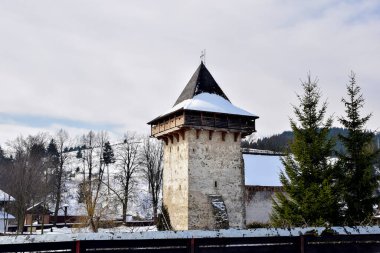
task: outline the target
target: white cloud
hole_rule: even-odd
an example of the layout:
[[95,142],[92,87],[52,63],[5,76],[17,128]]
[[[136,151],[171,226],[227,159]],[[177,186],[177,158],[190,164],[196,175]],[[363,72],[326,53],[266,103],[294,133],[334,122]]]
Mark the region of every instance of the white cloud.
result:
[[[299,78],[304,79],[308,71],[319,77],[322,91],[329,101],[329,112],[340,116],[344,111],[339,99],[344,95],[349,72],[355,70],[367,103],[364,110],[375,114],[368,127],[378,129],[380,122],[380,114],[378,101],[380,74],[378,67],[380,56],[380,5],[375,1],[222,1],[194,1],[188,2],[166,1],[139,1],[135,2],[115,1],[66,1],[62,2],[37,0],[28,2],[22,1],[4,1],[0,3],[0,88],[0,112],[42,116],[106,124],[117,124],[122,129],[150,133],[146,123],[171,107],[199,63],[200,50],[207,48],[207,66],[232,102],[238,106],[259,115],[258,130],[263,135],[280,132],[289,128],[288,116],[292,116],[291,103],[296,104],[295,92],[301,92]],[[15,130],[26,134],[35,130],[23,127],[10,129],[8,125],[2,125],[1,136],[12,136]]]

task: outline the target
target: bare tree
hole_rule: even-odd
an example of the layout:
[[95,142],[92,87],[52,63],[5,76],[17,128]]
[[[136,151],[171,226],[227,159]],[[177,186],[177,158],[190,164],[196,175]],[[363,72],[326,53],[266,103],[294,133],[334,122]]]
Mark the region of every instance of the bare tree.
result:
[[14,141],[9,143],[10,147],[11,147],[14,158],[12,162],[12,178],[11,193],[15,198],[15,205],[18,228],[18,233],[23,232],[25,216],[27,207],[44,200],[48,192],[49,187],[46,185],[48,180],[44,180],[47,177],[45,159],[44,161],[45,151],[45,134],[40,134],[35,136],[30,136],[26,139],[21,136]]
[[83,168],[84,177],[81,185],[82,189],[81,190],[83,195],[89,221],[89,225],[90,225],[93,232],[97,232],[99,227],[99,222],[101,214],[101,210],[99,210],[98,203],[101,193],[103,181],[104,171],[105,167],[103,161],[103,147],[106,141],[108,141],[108,136],[106,132],[102,132],[95,134],[92,130],[81,138],[82,144],[85,148],[82,150]]
[[55,203],[53,224],[56,225],[58,213],[60,208],[62,195],[62,191],[64,187],[65,180],[67,175],[66,174],[64,168],[70,157],[68,152],[64,152],[66,151],[69,145],[69,135],[65,130],[61,129],[56,133],[55,139],[57,151],[57,157],[52,159],[54,181],[53,190],[54,195],[53,199]]
[[144,141],[142,149],[141,162],[142,163],[143,175],[145,179],[148,183],[149,191],[151,195],[153,208],[153,217],[155,224],[157,221],[158,212],[158,207],[159,199],[162,187],[163,166],[163,148],[162,143],[154,139],[147,137]]
[[136,183],[135,179],[135,175],[139,168],[139,139],[135,133],[125,133],[122,144],[118,144],[116,151],[117,161],[116,163],[117,173],[114,177],[115,181],[115,185],[112,187],[110,187],[111,191],[115,194],[118,200],[122,205],[122,213],[123,221],[126,222],[126,217],[128,205],[131,196]]

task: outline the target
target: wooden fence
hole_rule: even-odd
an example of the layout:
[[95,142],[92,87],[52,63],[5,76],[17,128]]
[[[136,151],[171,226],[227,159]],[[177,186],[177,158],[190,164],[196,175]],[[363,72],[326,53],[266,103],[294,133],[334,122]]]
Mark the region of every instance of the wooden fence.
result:
[[94,240],[50,242],[41,242],[35,243],[31,242],[23,244],[0,244],[0,252],[96,252],[152,252],[156,253],[160,252],[177,253],[183,252],[190,253],[227,253],[238,252],[243,253],[247,252],[264,253],[274,252],[289,253],[330,253],[364,252],[369,253],[376,252],[380,252],[380,234],[374,235],[349,235],[319,236],[285,236],[224,238],[219,237],[215,238],[172,239],[146,239],[124,240]]

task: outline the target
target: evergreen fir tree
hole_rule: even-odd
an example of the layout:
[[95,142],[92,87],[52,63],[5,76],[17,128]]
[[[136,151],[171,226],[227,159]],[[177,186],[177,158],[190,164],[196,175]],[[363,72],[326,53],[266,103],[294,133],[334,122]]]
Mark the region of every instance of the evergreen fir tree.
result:
[[59,160],[59,154],[57,146],[54,139],[51,139],[51,140],[47,148],[47,150],[46,152],[49,158],[51,163],[54,168],[58,166]]
[[373,205],[378,204],[379,198],[373,195],[378,186],[378,176],[375,175],[374,166],[378,152],[376,152],[372,142],[374,135],[372,132],[365,130],[365,125],[372,115],[370,114],[364,117],[360,117],[360,110],[364,105],[364,98],[360,92],[360,88],[356,83],[355,74],[351,72],[349,84],[347,86],[347,98],[343,98],[342,101],[346,108],[346,117],[339,117],[339,121],[348,131],[348,135],[339,135],[339,138],[342,142],[346,152],[339,155],[339,164],[342,170],[342,176],[340,183],[342,188],[343,200],[346,205],[345,212],[345,221],[347,225],[358,225],[369,221],[373,214]]
[[104,164],[108,165],[115,162],[114,152],[113,151],[112,146],[111,146],[109,141],[108,141],[104,144],[103,153],[103,158]]
[[109,164],[115,163],[116,160],[114,156],[114,153],[109,141],[106,141],[103,148],[103,161],[104,163],[107,167],[107,182],[108,194],[110,194],[110,181],[109,168]]
[[332,123],[332,118],[325,119],[327,104],[325,101],[320,107],[320,99],[321,95],[316,81],[312,81],[309,75],[307,81],[302,83],[304,92],[303,96],[297,95],[300,103],[299,106],[293,106],[294,112],[299,124],[294,120],[290,118],[290,123],[294,134],[294,138],[290,145],[290,152],[282,161],[285,169],[280,175],[280,180],[283,186],[285,193],[278,193],[273,201],[274,209],[271,218],[273,225],[278,226],[285,226],[322,225],[326,222],[333,224],[339,224],[339,209],[337,190],[333,183],[335,167],[328,161],[334,146],[334,140],[327,137]]
[[80,159],[84,157],[83,156],[81,148],[79,148],[76,154],[76,158]]

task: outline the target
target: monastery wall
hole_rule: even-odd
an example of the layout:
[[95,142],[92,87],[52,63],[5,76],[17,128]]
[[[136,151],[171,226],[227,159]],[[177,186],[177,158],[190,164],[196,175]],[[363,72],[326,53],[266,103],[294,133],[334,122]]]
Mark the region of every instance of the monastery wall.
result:
[[275,197],[276,192],[282,191],[282,187],[270,186],[246,186],[245,188],[246,192],[245,197],[246,195],[245,205],[246,203],[246,219],[247,225],[254,222],[263,223],[265,224],[270,222],[270,216],[272,212],[273,205],[272,204],[272,198],[276,198]]

